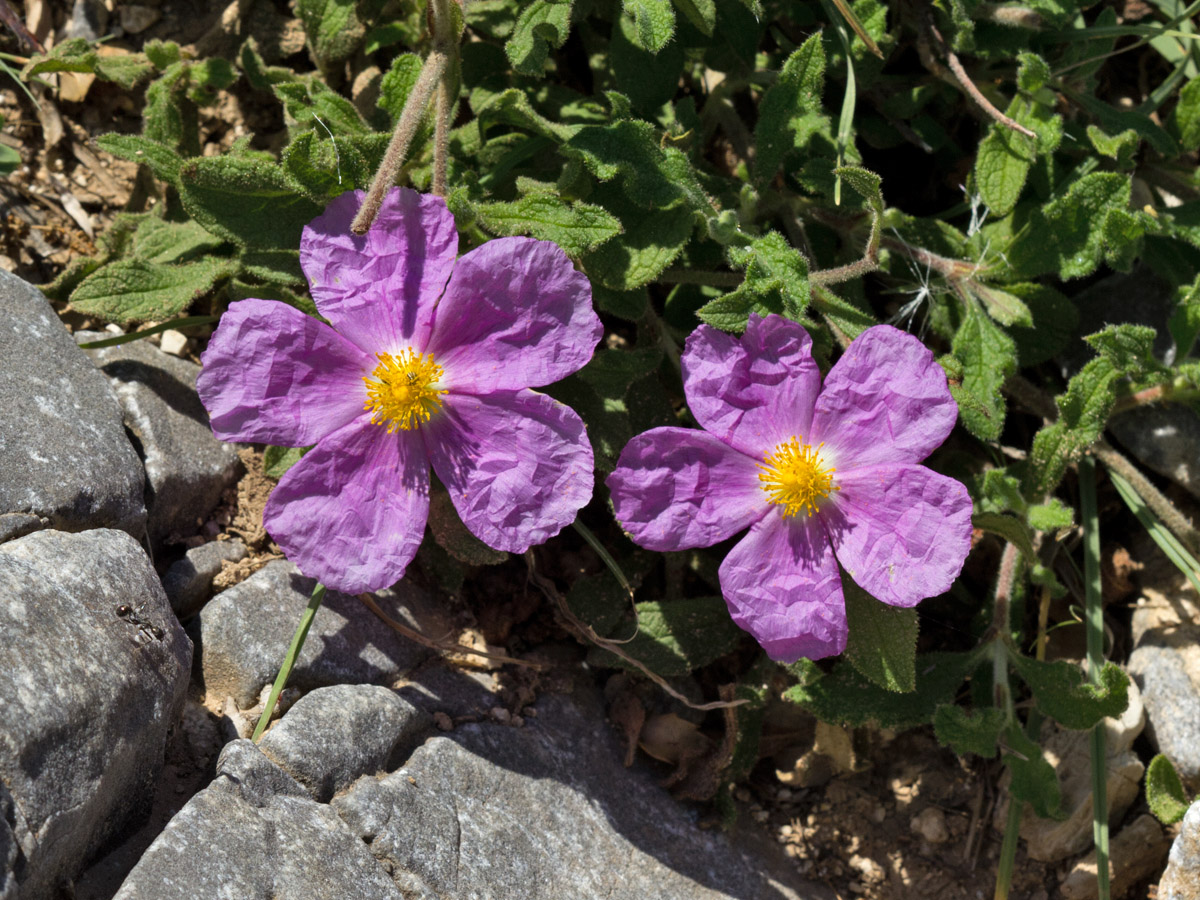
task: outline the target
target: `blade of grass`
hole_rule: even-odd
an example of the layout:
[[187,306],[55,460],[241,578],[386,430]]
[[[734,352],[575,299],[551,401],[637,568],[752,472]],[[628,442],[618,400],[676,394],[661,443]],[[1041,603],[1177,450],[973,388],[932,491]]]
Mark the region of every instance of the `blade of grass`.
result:
[[119,345],[142,339],[167,330],[215,323],[219,320],[219,316],[211,315],[201,315],[174,319],[139,331],[84,343],[78,345],[84,349],[94,349]]
[[[1078,474],[1083,532],[1086,613],[1085,618],[1088,670],[1089,677],[1093,684],[1099,684],[1099,675],[1104,662],[1103,655],[1104,635],[1100,564],[1100,540],[1095,481],[1095,463],[1093,457],[1085,456],[1078,464]],[[1110,900],[1108,810],[1106,792],[1107,764],[1105,723],[1102,719],[1093,727],[1090,740],[1091,758],[1093,827],[1098,883],[1098,900]]]
[[1169,559],[1189,580],[1195,589],[1200,593],[1200,563],[1161,521],[1146,504],[1142,498],[1125,478],[1110,468],[1108,472],[1110,480],[1126,504],[1135,515],[1151,537]]
[[[846,56],[846,84],[839,121],[837,140],[837,167],[845,166],[845,151],[850,142],[856,103],[856,82],[851,49],[851,41],[844,27],[835,23],[835,28],[841,40]],[[836,22],[832,0],[821,0],[824,9],[831,22]],[[834,203],[840,207],[842,179],[837,177],[835,181]]]
[[285,686],[305,641],[315,615],[323,600],[326,590],[323,584],[317,583],[294,634],[280,670],[270,692],[265,708],[259,719],[251,738],[252,742],[257,743],[271,718],[280,694]]
[[632,600],[634,596],[634,589],[616,561],[599,540],[586,526],[577,519],[572,523],[574,528],[585,540],[597,554],[614,576],[622,588]]

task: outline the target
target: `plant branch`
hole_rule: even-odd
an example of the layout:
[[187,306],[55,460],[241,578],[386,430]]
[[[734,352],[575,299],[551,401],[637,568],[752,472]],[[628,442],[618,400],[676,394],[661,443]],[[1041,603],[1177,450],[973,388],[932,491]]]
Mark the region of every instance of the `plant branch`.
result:
[[357,235],[363,235],[368,231],[378,214],[385,195],[394,182],[407,157],[407,152],[431,98],[449,64],[449,56],[443,47],[435,46],[426,59],[418,78],[407,100],[383,159],[356,217],[351,225],[351,231]]
[[1146,504],[1172,533],[1184,542],[1193,553],[1200,551],[1200,533],[1192,524],[1153,484],[1140,470],[1123,455],[1101,438],[1091,448],[1092,454],[1126,479]]

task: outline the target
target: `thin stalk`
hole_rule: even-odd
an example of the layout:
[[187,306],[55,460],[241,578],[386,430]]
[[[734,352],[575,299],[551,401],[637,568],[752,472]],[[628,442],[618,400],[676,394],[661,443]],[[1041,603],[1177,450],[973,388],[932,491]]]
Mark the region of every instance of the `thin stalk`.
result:
[[437,89],[435,105],[435,130],[433,172],[431,190],[433,194],[444,197],[446,193],[446,185],[448,158],[448,140],[451,103],[448,81],[450,68],[447,67]]
[[220,316],[210,315],[201,315],[174,319],[142,330],[109,338],[78,344],[83,349],[96,349],[124,344],[138,340],[172,329],[217,323]]
[[[1078,463],[1078,474],[1084,542],[1085,623],[1089,677],[1093,684],[1099,684],[1099,674],[1103,665],[1104,632],[1100,564],[1100,541],[1095,482],[1095,463],[1093,457],[1085,456]],[[1093,802],[1093,832],[1096,855],[1098,886],[1098,900],[1110,900],[1108,810],[1106,792],[1106,734],[1104,720],[1093,726],[1090,743]]]
[[257,743],[271,718],[280,694],[285,686],[304,643],[316,613],[322,602],[327,589],[319,582],[315,587],[305,611],[300,620],[282,664],[281,668],[273,685],[264,710],[259,719],[251,738],[253,742]]
[[1099,440],[1090,451],[1110,469],[1124,477],[1146,504],[1169,530],[1176,535],[1183,544],[1194,553],[1200,551],[1200,533],[1184,515],[1149,480],[1136,466],[1103,440]]
[[1019,839],[1019,830],[1025,804],[1010,795],[1010,799],[998,864],[994,896],[995,900],[1008,900]]
[[394,183],[401,168],[406,160],[409,147],[434,92],[440,82],[449,63],[449,56],[443,49],[435,48],[430,53],[407,100],[383,159],[359,211],[351,226],[353,234],[362,235],[367,232],[377,216],[385,195]]

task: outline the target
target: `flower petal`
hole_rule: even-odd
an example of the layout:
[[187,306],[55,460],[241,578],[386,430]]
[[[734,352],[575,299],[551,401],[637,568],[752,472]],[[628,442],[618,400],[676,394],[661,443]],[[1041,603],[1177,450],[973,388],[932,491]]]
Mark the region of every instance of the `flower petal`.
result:
[[621,452],[617,467],[607,479],[617,520],[636,543],[651,550],[664,551],[711,546],[737,533],[767,512],[768,506],[758,478],[759,468],[754,460],[707,433],[689,429],[668,427],[652,429],[632,439]]
[[802,439],[809,431],[814,401],[820,388],[820,374],[811,354],[811,338],[801,326],[774,314],[763,318],[751,314],[747,328],[740,340],[703,324],[687,340],[682,360],[685,393],[692,413],[703,428],[740,451],[759,460],[776,445],[794,436]]
[[446,372],[445,383],[455,390],[468,393],[487,393],[536,387],[555,382],[585,366],[602,334],[601,322],[592,308],[590,283],[575,269],[566,254],[553,243],[520,237],[494,239],[460,258],[437,310],[428,349]]
[[385,428],[363,420],[346,426],[319,443],[282,477],[264,509],[264,525],[273,538],[306,576],[315,578],[330,588],[350,594],[383,589],[398,581],[415,555],[423,537],[429,504],[429,463],[418,432],[401,431],[388,435]]
[[519,553],[552,537],[573,521],[593,493],[593,453],[582,421],[574,411],[543,394],[526,390],[477,396],[449,393],[444,396],[444,408],[422,431],[434,470],[445,486],[465,526],[492,548]]
[[362,414],[367,394],[362,378],[371,371],[374,360],[326,325],[285,304],[269,300],[249,299],[230,304],[201,359],[203,367],[196,384],[216,436],[222,440],[259,442],[288,447],[309,446]]
[[855,582],[882,602],[909,608],[923,599],[946,592],[960,572],[970,548],[972,503],[966,488],[957,481],[919,465],[886,465],[854,470],[839,478],[836,502],[821,511],[839,561]]
[[916,463],[924,459],[946,439],[955,424],[958,410],[947,385],[946,375],[929,350],[917,338],[886,324],[864,330],[851,344],[830,371],[817,403],[812,426],[812,441],[822,441],[839,470],[883,463]]
[[729,552],[718,571],[721,587],[734,622],[751,633],[774,661],[792,662],[802,657],[816,659],[839,654],[845,649],[848,631],[839,571],[827,538],[816,518],[798,517],[786,519],[774,512],[755,523],[746,537]]
[[378,216],[367,234],[359,237],[349,230],[365,194],[361,191],[345,192],[330,202],[324,213],[303,229],[300,247],[300,259],[319,311],[344,336],[369,353],[395,352],[411,347],[423,353],[435,307],[454,266],[458,240],[455,223],[442,198],[395,187],[386,196]]

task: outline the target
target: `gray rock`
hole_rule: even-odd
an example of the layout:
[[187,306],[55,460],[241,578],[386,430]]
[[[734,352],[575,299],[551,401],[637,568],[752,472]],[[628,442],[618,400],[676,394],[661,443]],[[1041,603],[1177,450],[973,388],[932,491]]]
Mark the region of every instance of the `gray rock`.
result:
[[1188,406],[1172,405],[1139,407],[1113,418],[1108,427],[1131,454],[1155,472],[1175,482],[1200,499],[1200,419]]
[[1140,688],[1147,713],[1147,734],[1161,752],[1170,759],[1183,779],[1194,788],[1200,785],[1200,656],[1200,646],[1195,643],[1200,634],[1200,628],[1190,626],[1177,629],[1157,629],[1146,632],[1131,655],[1127,669]]
[[157,576],[141,547],[124,532],[104,529],[75,534],[43,530],[0,545],[0,675],[0,708],[4,715],[0,737],[0,781],[11,793],[16,816],[6,817],[19,849],[12,867],[22,900],[50,897],[59,884],[76,876],[91,855],[148,807],[163,759],[166,736],[185,700],[192,647],[171,612]]
[[520,729],[485,723],[463,725],[446,736],[433,737],[416,750],[403,768],[383,778],[363,778],[330,803],[409,896],[549,900],[603,897],[613,900],[717,900],[778,900],[798,896],[771,877],[764,859],[742,854],[720,832],[700,832],[687,811],[658,786],[647,771],[622,767],[622,752],[595,696],[580,703],[560,695],[545,695],[537,703],[538,716]]
[[[235,446],[218,440],[212,433],[207,416],[194,386],[201,367],[169,355],[144,340],[130,343],[87,351],[99,369],[109,378],[123,413],[125,426],[134,437],[143,459],[146,477],[147,525],[152,543],[158,545],[173,532],[186,536],[195,533],[201,521],[219,502],[222,492],[236,481],[240,465]],[[82,331],[76,337],[81,340],[99,337]]]
[[51,527],[65,532],[104,527],[119,528],[140,539],[145,527],[144,470],[122,426],[121,412],[108,382],[79,350],[40,291],[15,276],[0,270],[0,397],[4,397],[4,411],[0,418],[0,514],[21,513],[48,520]]
[[0,900],[15,900],[17,889],[15,870],[19,849],[14,829],[17,813],[12,797],[4,783],[0,780]]
[[196,613],[209,598],[213,580],[221,571],[223,561],[237,562],[247,557],[249,551],[239,538],[227,541],[212,541],[186,551],[185,557],[170,565],[162,580],[164,589],[173,610],[180,621],[186,620]]
[[49,520],[42,517],[27,513],[5,513],[0,515],[0,543],[25,535],[49,526]]
[[364,775],[372,775],[390,770],[409,755],[423,734],[432,727],[432,717],[414,707],[387,688],[374,685],[338,685],[313,691],[298,701],[277,724],[266,733],[259,746],[265,755],[304,786],[316,801],[325,802]]
[[[199,649],[204,688],[211,698],[231,696],[242,710],[255,705],[264,686],[273,680],[315,585],[287,561],[273,561],[243,582],[223,592],[207,604],[189,624]],[[424,648],[398,635],[372,614],[357,598],[329,591],[317,613],[288,685],[305,691],[334,684],[388,683],[412,668],[429,654]],[[376,593],[376,602],[393,618],[413,627],[417,627],[407,608],[429,602],[416,587],[402,580],[394,589]]]
[[1200,900],[1200,799],[1191,804],[1181,824],[1181,831],[1171,846],[1167,867],[1159,883],[1157,895],[1158,900]]
[[329,806],[314,802],[300,785],[269,761],[248,741],[240,740],[227,745],[218,763],[217,776],[211,785],[193,797],[144,854],[115,895],[114,900],[211,900],[218,898],[305,898],[316,900],[405,900],[403,896],[363,843],[354,836]]

